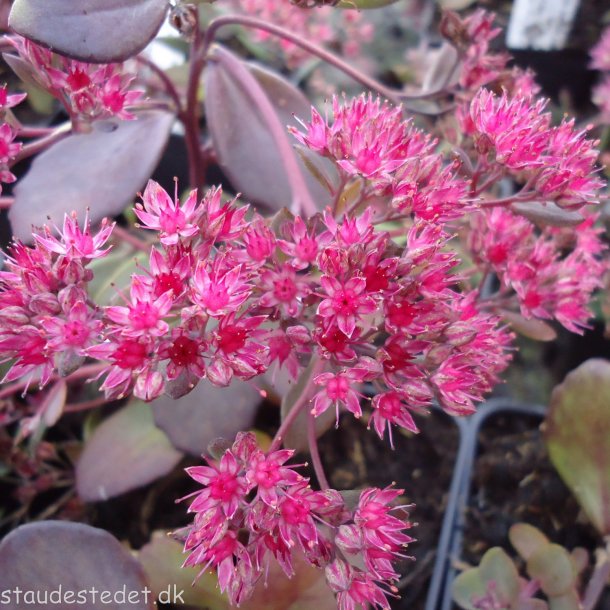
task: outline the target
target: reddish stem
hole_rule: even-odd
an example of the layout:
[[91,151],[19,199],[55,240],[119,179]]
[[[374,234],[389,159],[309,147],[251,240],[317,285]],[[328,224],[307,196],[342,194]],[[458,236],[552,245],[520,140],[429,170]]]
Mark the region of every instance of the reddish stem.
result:
[[45,136],[50,134],[55,131],[55,127],[36,127],[18,126],[18,136],[22,138],[35,138]]
[[607,543],[607,548],[601,551],[600,558],[596,564],[586,589],[582,605],[583,610],[593,610],[596,606],[599,599],[608,582],[610,574],[610,562],[608,554],[610,549],[610,538]]
[[312,366],[307,380],[301,394],[295,402],[278,429],[269,448],[269,452],[279,449],[286,433],[294,423],[302,411],[310,402],[311,397],[310,395],[314,386],[313,379],[324,369],[324,361],[317,359]]
[[208,24],[203,41],[203,50],[207,50],[213,42],[217,31],[221,28],[228,25],[239,25],[266,31],[294,44],[318,57],[324,61],[340,70],[364,86],[378,93],[395,104],[399,105],[401,97],[399,93],[386,87],[374,79],[361,72],[329,51],[318,45],[305,40],[291,31],[256,18],[239,15],[230,15],[216,18]]
[[269,130],[274,142],[278,148],[283,166],[292,192],[293,204],[291,211],[296,214],[304,212],[309,216],[313,216],[319,211],[312,198],[285,130],[276,113],[271,103],[254,77],[234,56],[221,47],[217,47],[212,50],[209,59],[220,63],[238,81],[259,111]]
[[71,132],[71,126],[69,123],[65,123],[57,128],[50,134],[23,146],[10,165],[12,165],[22,160],[30,157],[40,152],[66,137]]
[[319,484],[321,489],[324,490],[331,488],[325,474],[321,459],[317,442],[315,426],[315,417],[311,412],[307,414],[307,438],[313,467]]
[[171,98],[176,106],[176,111],[181,119],[184,117],[182,103],[178,92],[174,84],[162,69],[149,59],[143,56],[136,56],[136,61],[149,68],[157,77],[163,85],[167,93]]
[[[94,364],[86,365],[74,372],[64,378],[65,382],[70,382],[90,377],[102,372],[108,365],[104,363],[96,363]],[[29,379],[16,382],[0,389],[0,399],[11,395],[21,390],[25,390],[33,381]],[[49,381],[55,381],[61,378],[59,375],[52,375]]]
[[205,181],[206,165],[201,149],[199,138],[200,130],[199,125],[200,113],[198,96],[199,82],[200,75],[205,65],[205,48],[202,44],[202,33],[197,27],[191,44],[190,59],[190,66],[186,97],[186,108],[183,120],[185,131],[185,141],[187,149],[190,187],[195,188],[202,187]]
[[80,402],[81,403],[66,404],[63,410],[64,413],[70,413],[79,412],[95,408],[111,402],[103,396],[97,398],[86,401]]
[[114,235],[120,237],[124,241],[128,243],[137,249],[145,252],[149,252],[151,247],[148,243],[138,238],[122,227],[116,224],[113,230]]

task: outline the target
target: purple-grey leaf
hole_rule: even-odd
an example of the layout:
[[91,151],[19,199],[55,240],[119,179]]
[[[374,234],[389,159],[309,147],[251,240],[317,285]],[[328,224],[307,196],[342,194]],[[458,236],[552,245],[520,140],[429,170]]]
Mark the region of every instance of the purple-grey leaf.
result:
[[155,426],[150,404],[134,401],[104,421],[87,441],[76,467],[76,486],[79,496],[86,501],[97,501],[107,499],[149,483],[171,471],[181,459],[182,454],[174,448],[163,431]]
[[573,210],[566,210],[558,206],[553,202],[531,201],[525,202],[516,202],[511,205],[512,210],[533,222],[542,226],[548,225],[562,227],[575,226],[582,223],[585,219],[581,214]]
[[104,530],[77,523],[58,521],[41,521],[20,526],[6,536],[0,544],[0,590],[3,595],[2,607],[11,610],[58,608],[72,608],[75,604],[79,607],[94,610],[123,607],[127,605],[134,610],[150,610],[155,607],[141,566],[113,536]]
[[[290,206],[294,196],[285,168],[285,157],[268,124],[268,120],[248,91],[247,86],[221,63],[212,57],[205,71],[205,111],[216,154],[221,165],[236,189],[252,202],[273,211]],[[280,76],[268,70],[252,64],[241,64],[247,73],[252,76],[272,106],[278,120],[305,185],[317,209],[321,210],[330,203],[330,194],[306,168],[304,162],[293,150],[296,141],[288,133],[286,125],[298,126],[295,115],[305,119],[310,117],[312,106],[299,90]],[[224,49],[217,49],[217,53],[232,61],[237,59]]]
[[94,223],[106,216],[111,216],[121,212],[151,175],[165,147],[174,117],[170,114],[159,110],[141,113],[135,121],[107,120],[94,122],[92,133],[70,135],[35,158],[29,171],[17,184],[14,190],[15,201],[8,213],[14,235],[25,241],[31,241],[31,227],[43,225],[49,216],[54,223],[61,224],[64,214],[75,210],[82,222],[87,208]]
[[14,0],[9,17],[9,26],[18,33],[63,55],[87,62],[102,63],[120,62],[140,52],[156,34],[164,21],[168,6],[168,0]]
[[208,445],[212,440],[221,437],[233,440],[237,432],[245,430],[252,426],[257,408],[261,401],[261,395],[250,384],[236,379],[226,388],[215,386],[203,379],[191,392],[178,399],[163,396],[151,403],[156,424],[166,433],[175,447],[194,455],[206,454]]
[[41,87],[41,84],[35,70],[30,63],[18,56],[11,53],[3,53],[2,56],[5,61],[13,71],[25,84],[37,87]]
[[548,323],[542,320],[531,318],[526,318],[520,313],[502,309],[499,312],[502,318],[509,323],[513,330],[526,337],[539,341],[554,341],[557,337],[557,333]]

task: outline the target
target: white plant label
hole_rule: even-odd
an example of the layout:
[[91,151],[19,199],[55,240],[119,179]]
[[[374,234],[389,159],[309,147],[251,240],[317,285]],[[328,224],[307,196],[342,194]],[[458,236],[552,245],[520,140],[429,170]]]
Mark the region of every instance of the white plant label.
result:
[[565,45],[575,17],[580,0],[515,0],[511,15],[506,39],[508,47],[514,49],[530,49],[546,51],[562,49]]

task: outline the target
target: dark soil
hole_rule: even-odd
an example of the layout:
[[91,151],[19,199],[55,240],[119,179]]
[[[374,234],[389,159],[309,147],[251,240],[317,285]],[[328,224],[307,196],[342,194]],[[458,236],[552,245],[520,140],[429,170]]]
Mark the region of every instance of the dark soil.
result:
[[399,585],[401,598],[396,600],[391,606],[396,610],[420,610],[424,608],[427,591],[436,555],[436,548],[447,500],[447,496],[459,440],[458,430],[450,418],[441,412],[433,412],[427,417],[420,417],[417,422],[420,428],[419,435],[394,433],[394,451],[372,431],[368,431],[363,423],[352,418],[342,418],[340,430],[331,432],[321,439],[321,451],[325,467],[330,476],[330,484],[338,489],[352,489],[367,486],[384,487],[394,481],[398,488],[404,489],[406,502],[416,504],[410,518],[418,525],[409,532],[417,541],[409,546],[408,552],[415,558],[416,562],[405,562],[400,571],[405,575]]
[[[492,546],[502,546],[511,556],[516,557],[508,539],[508,530],[514,523],[526,522],[540,529],[552,542],[560,544],[570,550],[577,546],[583,547],[592,552],[600,541],[594,529],[587,521],[571,493],[562,481],[549,460],[542,437],[539,418],[515,414],[491,416],[479,433],[479,450],[472,477],[472,486],[468,508],[461,561],[473,565],[478,564],[483,554]],[[600,609],[610,607],[610,595],[606,592],[606,597],[598,604]]]

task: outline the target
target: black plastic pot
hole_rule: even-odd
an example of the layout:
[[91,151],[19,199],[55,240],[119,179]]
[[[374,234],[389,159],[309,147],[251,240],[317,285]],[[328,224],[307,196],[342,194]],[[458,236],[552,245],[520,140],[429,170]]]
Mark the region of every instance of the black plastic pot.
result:
[[473,467],[478,446],[478,434],[481,427],[490,416],[500,413],[511,413],[537,416],[543,418],[546,408],[538,405],[525,405],[505,399],[492,399],[482,405],[471,418],[455,418],[460,434],[460,442],[446,510],[439,540],[436,559],[426,603],[425,610],[450,610],[452,605],[451,586],[458,572],[453,566],[453,560],[459,557],[461,553],[467,506],[471,487]]

